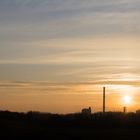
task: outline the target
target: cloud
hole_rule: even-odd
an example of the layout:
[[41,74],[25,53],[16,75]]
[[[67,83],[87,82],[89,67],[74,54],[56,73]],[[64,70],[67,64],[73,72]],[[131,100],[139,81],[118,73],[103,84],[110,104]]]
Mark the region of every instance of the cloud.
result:
[[[1,81],[0,84],[0,91],[12,91],[6,94],[18,94],[16,95],[21,94],[20,91],[25,94],[35,94],[39,95],[48,94],[52,94],[56,95],[63,94],[67,95],[69,94],[73,95],[80,94],[100,94],[103,86],[107,86],[109,94],[112,90],[115,94],[117,91],[118,90],[114,91],[114,88],[118,89],[122,89],[125,87],[131,87],[135,89],[135,90],[139,89],[140,84],[139,80],[131,81],[116,80],[105,79],[103,80],[99,80],[83,82],[66,82],[68,83],[58,82],[40,81],[20,82],[22,81]],[[18,92],[19,90],[19,94]]]
[[99,1],[95,0],[91,1],[71,0],[72,1],[64,0],[50,0],[44,1],[46,0],[36,1],[31,0],[29,1],[14,0],[12,1],[6,0],[0,2],[1,7],[0,18],[2,22],[0,28],[1,32],[0,36],[1,40],[8,40],[8,41],[12,40],[13,42],[17,41],[39,40],[37,41],[55,38],[59,38],[64,39],[62,38],[81,37],[89,37],[100,36],[118,34],[118,35],[123,34],[139,35],[139,22],[140,24],[139,15],[139,10],[140,2],[136,0],[121,0],[115,1],[111,0],[103,1],[105,0]]
[[136,75],[139,76],[139,35],[140,31],[139,27],[140,19],[139,9],[140,3],[138,0],[101,0],[103,1],[95,0],[45,0],[12,0],[14,1],[4,0],[0,2],[0,19],[1,23],[0,28],[0,67],[1,71],[0,75],[3,80],[11,79],[12,80],[18,80],[23,78],[25,81],[34,80],[45,80],[66,82],[73,81],[85,81],[93,79],[96,80],[104,79],[119,74],[125,74],[126,72],[134,74],[136,71]]

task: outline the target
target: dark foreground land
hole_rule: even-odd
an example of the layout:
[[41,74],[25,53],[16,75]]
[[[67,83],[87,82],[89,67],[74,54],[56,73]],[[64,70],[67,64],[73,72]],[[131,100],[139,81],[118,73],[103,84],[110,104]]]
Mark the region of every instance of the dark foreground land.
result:
[[23,113],[10,112],[6,111],[1,111],[0,114],[0,139],[6,140],[17,139],[19,140],[24,139],[31,139],[36,140],[34,139],[43,140],[54,140],[52,139],[61,140],[78,140],[82,139],[89,140],[87,139],[97,140],[101,139],[118,140],[140,140],[140,114],[130,113],[125,114],[123,113],[115,112],[117,113],[109,112],[104,114],[100,113],[96,113],[88,116],[80,114],[73,114],[63,115],[44,113],[33,112]]

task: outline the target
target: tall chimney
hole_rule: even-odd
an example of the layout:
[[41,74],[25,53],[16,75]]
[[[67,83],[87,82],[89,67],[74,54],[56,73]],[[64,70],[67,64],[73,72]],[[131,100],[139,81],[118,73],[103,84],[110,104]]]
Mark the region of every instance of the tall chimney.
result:
[[103,87],[103,113],[105,113],[105,87]]
[[124,113],[128,112],[127,111],[127,107],[124,107],[123,110]]

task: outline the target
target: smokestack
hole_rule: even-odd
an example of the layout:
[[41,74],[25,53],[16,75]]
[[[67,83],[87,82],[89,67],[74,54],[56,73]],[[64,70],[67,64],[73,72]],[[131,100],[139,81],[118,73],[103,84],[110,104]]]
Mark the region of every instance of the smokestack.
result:
[[103,113],[105,113],[105,89],[107,88],[103,87]]
[[127,111],[127,107],[124,107],[123,110],[124,113],[128,112]]

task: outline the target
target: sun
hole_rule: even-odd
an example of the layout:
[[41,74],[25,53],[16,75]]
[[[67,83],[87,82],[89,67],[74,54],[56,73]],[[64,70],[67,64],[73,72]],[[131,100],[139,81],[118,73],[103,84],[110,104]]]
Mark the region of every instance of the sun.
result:
[[124,103],[126,104],[130,104],[131,102],[131,97],[128,95],[127,95],[123,97]]

